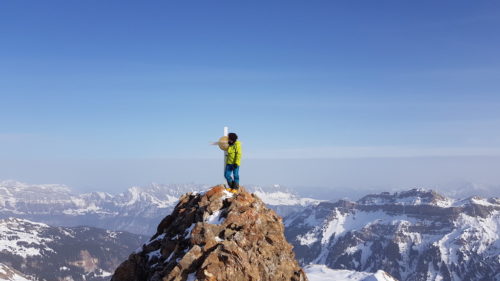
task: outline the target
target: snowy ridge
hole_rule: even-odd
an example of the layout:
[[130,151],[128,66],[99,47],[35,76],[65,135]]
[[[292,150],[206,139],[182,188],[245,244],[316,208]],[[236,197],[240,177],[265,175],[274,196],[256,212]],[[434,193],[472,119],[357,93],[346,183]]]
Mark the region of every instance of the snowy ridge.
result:
[[[72,193],[68,187],[63,185],[34,185],[13,181],[1,181],[0,186],[0,217],[16,217],[45,222],[51,225],[71,226],[88,225],[115,230],[123,230],[141,234],[148,234],[154,232],[158,221],[167,213],[171,212],[177,203],[180,196],[189,192],[204,192],[211,186],[198,184],[170,184],[166,185],[154,183],[144,187],[134,186],[129,188],[124,192],[115,195],[104,192],[95,192],[79,194]],[[308,198],[301,198],[285,188],[278,185],[272,186],[251,186],[246,189],[253,191],[267,204],[283,216],[289,213],[301,210],[309,205],[318,203],[321,201]]]
[[261,198],[266,204],[271,205],[296,205],[303,206],[316,205],[325,200],[320,200],[309,198],[302,198],[297,195],[292,191],[277,184],[276,184],[271,187],[253,186],[248,187],[247,189]]
[[379,194],[371,194],[364,197],[357,201],[359,204],[368,205],[384,205],[388,204],[407,205],[432,205],[440,207],[448,207],[452,206],[455,200],[444,196],[432,190],[428,190],[423,188],[417,188],[407,191],[397,192],[392,194],[388,192],[384,192]]
[[308,277],[309,281],[398,281],[392,277],[384,271],[380,270],[374,273],[351,271],[353,270],[334,270],[329,268],[324,265],[311,264],[303,268]]
[[291,190],[285,187],[278,184],[275,184],[270,186],[261,186],[255,185],[246,187],[248,191],[256,195],[269,207],[274,210],[283,217],[292,213],[301,211],[308,206],[316,205],[324,201],[310,198],[305,198],[301,197]]
[[455,207],[471,205],[480,205],[484,206],[495,207],[500,206],[500,198],[492,197],[494,198],[484,198],[477,196],[473,196],[465,199],[460,200],[456,200],[453,205]]

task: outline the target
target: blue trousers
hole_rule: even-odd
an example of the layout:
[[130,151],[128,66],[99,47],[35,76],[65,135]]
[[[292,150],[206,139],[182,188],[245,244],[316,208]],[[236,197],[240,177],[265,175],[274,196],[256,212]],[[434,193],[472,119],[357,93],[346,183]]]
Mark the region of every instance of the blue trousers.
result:
[[[227,181],[229,186],[233,180],[236,184],[236,186],[239,186],[239,166],[235,164],[226,164],[225,169],[224,175]],[[234,179],[231,177],[231,173],[233,173]]]

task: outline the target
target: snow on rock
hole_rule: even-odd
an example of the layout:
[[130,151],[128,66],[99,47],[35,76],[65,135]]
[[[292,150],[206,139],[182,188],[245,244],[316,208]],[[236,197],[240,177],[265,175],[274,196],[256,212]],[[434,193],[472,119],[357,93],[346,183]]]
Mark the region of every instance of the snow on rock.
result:
[[192,224],[186,229],[184,233],[184,238],[182,239],[189,239],[191,236],[193,228],[195,227],[195,223]]
[[[111,281],[149,280],[214,280],[223,281],[246,280],[288,280],[305,281],[306,277],[294,257],[291,245],[285,240],[282,219],[255,195],[248,192],[243,186],[238,193],[228,199],[223,185],[217,185],[206,192],[197,194],[188,193],[179,198],[179,203],[170,215],[166,216],[158,225],[156,234],[150,239],[153,240],[161,235],[165,235],[161,242],[145,246],[141,252],[135,252],[115,270]],[[178,240],[179,233],[183,238]],[[157,255],[160,251],[164,255]]]
[[229,199],[227,198],[231,198],[235,195],[233,193],[226,190],[224,190],[223,193],[224,195],[222,196],[222,200]]
[[8,252],[25,258],[29,256],[40,256],[46,252],[55,252],[52,248],[48,247],[46,243],[53,241],[53,239],[46,237],[41,237],[40,233],[49,229],[48,225],[15,218],[0,219],[0,252]]
[[192,273],[188,275],[186,281],[195,281],[197,279],[195,273]]
[[0,280],[11,281],[29,281],[32,279],[29,279],[24,276],[18,271],[2,263],[0,263]]
[[354,271],[350,270],[337,270],[331,269],[324,265],[311,264],[303,268],[309,280],[310,281],[398,281],[392,277],[384,271],[380,270],[375,273],[361,272]]
[[478,196],[475,196],[470,198],[470,202],[474,204],[486,206],[498,206],[500,203],[498,199],[496,198],[492,198],[488,200],[489,199],[482,198]]
[[101,269],[97,269],[94,273],[95,276],[98,277],[108,277],[112,276],[113,273],[111,272],[106,271]]
[[254,186],[248,187],[248,190],[260,197],[265,204],[278,206],[281,205],[288,205],[290,206],[295,205],[306,206],[310,205],[317,204],[323,200],[319,200],[310,198],[302,198],[295,194],[291,191],[278,185],[274,185],[273,187],[268,187]]
[[215,224],[219,225],[224,222],[224,218],[221,215],[222,211],[221,210],[217,210],[211,215],[207,218],[206,222],[210,224]]
[[147,254],[148,260],[148,261],[152,259],[153,258],[157,258],[161,257],[161,253],[159,248],[158,250],[156,250]]

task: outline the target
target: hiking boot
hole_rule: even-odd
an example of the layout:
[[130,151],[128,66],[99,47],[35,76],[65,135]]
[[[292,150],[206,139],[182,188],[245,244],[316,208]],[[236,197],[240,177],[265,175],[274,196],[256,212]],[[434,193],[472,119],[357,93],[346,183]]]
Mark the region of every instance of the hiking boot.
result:
[[234,182],[230,182],[227,186],[225,184],[225,187],[226,191],[231,192],[233,185]]
[[239,186],[238,183],[237,183],[234,181],[233,180],[231,187],[231,192],[235,194],[236,192],[237,194],[239,190]]

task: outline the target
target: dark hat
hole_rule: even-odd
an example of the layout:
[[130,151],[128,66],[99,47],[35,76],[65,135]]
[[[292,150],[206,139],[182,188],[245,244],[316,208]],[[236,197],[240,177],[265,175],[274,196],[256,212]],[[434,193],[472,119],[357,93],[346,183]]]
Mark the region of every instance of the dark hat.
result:
[[228,136],[229,140],[233,141],[234,143],[238,138],[238,137],[236,133],[229,133]]

